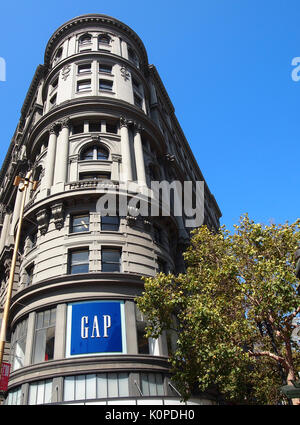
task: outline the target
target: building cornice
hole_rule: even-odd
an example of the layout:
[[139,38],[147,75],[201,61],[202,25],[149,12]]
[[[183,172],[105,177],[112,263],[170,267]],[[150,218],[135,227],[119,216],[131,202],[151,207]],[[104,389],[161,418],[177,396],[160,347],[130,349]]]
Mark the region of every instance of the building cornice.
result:
[[91,25],[103,24],[110,27],[114,27],[120,31],[122,31],[126,36],[131,38],[135,42],[139,48],[142,54],[142,58],[143,66],[146,67],[148,63],[147,53],[143,43],[139,37],[130,27],[118,20],[114,18],[107,15],[97,14],[89,14],[85,15],[81,15],[70,20],[58,28],[53,34],[49,40],[45,50],[44,62],[47,69],[50,65],[51,57],[55,48],[64,37],[76,29],[81,27],[84,28]]

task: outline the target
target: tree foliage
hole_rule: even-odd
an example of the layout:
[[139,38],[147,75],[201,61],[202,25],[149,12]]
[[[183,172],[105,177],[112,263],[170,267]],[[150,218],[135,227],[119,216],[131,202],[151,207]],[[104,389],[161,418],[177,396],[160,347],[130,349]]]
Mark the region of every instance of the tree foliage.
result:
[[295,276],[294,254],[298,246],[299,238],[299,223],[265,226],[252,221],[245,214],[232,235],[223,225],[218,232],[211,232],[205,225],[193,231],[190,248],[184,254],[187,269],[187,273],[177,275],[160,273],[154,278],[144,278],[145,288],[143,295],[137,301],[139,308],[148,318],[147,336],[157,337],[165,330],[176,330],[177,346],[170,356],[171,368],[177,388],[185,399],[189,397],[192,390],[206,391],[211,388],[216,388],[229,400],[240,403],[277,404],[283,397],[280,391],[280,386],[297,378],[300,364],[299,345],[291,341],[291,334],[294,328],[292,321],[300,312],[300,297],[298,293],[299,279]]

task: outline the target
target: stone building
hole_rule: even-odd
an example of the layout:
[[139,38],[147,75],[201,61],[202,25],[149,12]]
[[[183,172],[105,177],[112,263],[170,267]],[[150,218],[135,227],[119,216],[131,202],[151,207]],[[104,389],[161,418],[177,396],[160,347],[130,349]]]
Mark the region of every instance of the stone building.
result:
[[[136,307],[135,299],[143,290],[142,276],[153,276],[160,271],[184,272],[182,253],[189,241],[189,231],[183,218],[172,215],[149,217],[129,213],[105,216],[96,208],[98,200],[107,193],[115,193],[118,200],[121,195],[118,190],[122,182],[133,182],[137,193],[150,188],[152,181],[204,181],[204,222],[215,229],[219,226],[220,210],[205,181],[174,113],[174,108],[155,67],[149,64],[145,47],[135,32],[122,22],[104,15],[93,14],[75,17],[56,30],[46,46],[44,64],[37,67],[21,111],[21,116],[0,172],[0,263],[1,277],[0,304],[3,308],[22,196],[13,182],[16,175],[24,176],[31,169],[33,179],[39,182],[36,190],[28,189],[10,312],[5,358],[12,365],[8,391],[3,395],[6,404],[80,403],[85,404],[167,404],[178,402],[180,398],[169,374],[168,353],[174,343],[173,337],[165,333],[156,341],[144,337],[145,320]],[[207,394],[191,399],[196,403],[213,403]]]

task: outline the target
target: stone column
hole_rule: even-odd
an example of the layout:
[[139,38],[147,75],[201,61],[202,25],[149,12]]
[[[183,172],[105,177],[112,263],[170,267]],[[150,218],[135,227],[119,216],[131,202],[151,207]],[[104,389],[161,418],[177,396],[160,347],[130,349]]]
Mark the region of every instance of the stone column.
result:
[[62,125],[61,131],[59,135],[56,153],[55,170],[55,184],[61,186],[60,190],[64,190],[64,185],[67,181],[68,164],[69,144],[69,126],[70,122],[68,118],[61,122],[61,127]]
[[54,170],[55,164],[56,149],[57,141],[56,124],[54,124],[50,127],[49,132],[49,138],[47,154],[45,163],[45,167],[44,178],[43,176],[41,191],[44,196],[47,196],[50,190],[53,183]]
[[132,165],[130,147],[128,124],[127,120],[125,118],[121,117],[120,121],[121,135],[121,142],[122,164],[122,170],[121,179],[123,182],[132,181]]
[[137,179],[139,184],[143,186],[146,186],[146,176],[144,158],[142,142],[141,135],[142,127],[139,125],[135,125],[134,145],[135,159],[137,174]]

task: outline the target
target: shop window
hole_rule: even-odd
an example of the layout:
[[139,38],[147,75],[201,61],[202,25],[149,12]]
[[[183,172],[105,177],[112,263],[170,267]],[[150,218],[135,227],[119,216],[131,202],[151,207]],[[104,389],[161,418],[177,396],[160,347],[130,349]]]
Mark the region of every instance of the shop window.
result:
[[33,363],[38,363],[46,361],[52,360],[54,356],[55,325],[56,319],[56,308],[52,308],[54,309],[38,312],[36,316],[34,337],[33,358]]
[[120,272],[121,270],[121,251],[120,249],[110,248],[102,248],[101,254],[102,260],[102,272]]
[[8,396],[5,402],[6,405],[21,405],[22,397],[21,385],[11,390],[9,390]]
[[78,250],[70,251],[69,256],[69,273],[71,274],[84,273],[88,273],[89,269],[89,250],[87,249],[82,249]]
[[71,217],[70,233],[88,232],[89,230],[89,215],[87,214],[84,214],[80,215],[75,215]]
[[52,379],[34,382],[29,384],[29,388],[28,403],[30,405],[37,405],[51,403],[52,399],[52,380],[50,380]]
[[129,397],[129,377],[128,373],[111,373],[106,373],[70,376],[64,378],[64,386],[63,401],[75,401],[92,399]]
[[144,397],[145,396],[163,396],[164,394],[163,381],[163,375],[159,373],[141,373],[141,389]]

